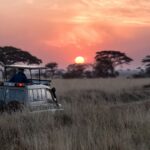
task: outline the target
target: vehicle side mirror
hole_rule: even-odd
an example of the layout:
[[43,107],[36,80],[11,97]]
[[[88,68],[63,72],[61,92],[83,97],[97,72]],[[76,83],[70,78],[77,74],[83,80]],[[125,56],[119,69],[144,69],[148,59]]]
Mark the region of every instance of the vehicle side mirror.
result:
[[55,98],[56,98],[56,88],[53,87],[51,90]]
[[56,88],[53,87],[51,90],[53,90],[51,91],[55,93],[56,92]]

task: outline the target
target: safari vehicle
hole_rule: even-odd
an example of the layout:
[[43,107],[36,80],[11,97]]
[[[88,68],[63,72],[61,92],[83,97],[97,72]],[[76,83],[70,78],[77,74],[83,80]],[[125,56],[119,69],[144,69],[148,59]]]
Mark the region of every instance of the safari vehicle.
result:
[[[8,66],[4,66],[4,74],[3,72],[4,77],[4,81],[0,83],[0,111],[2,112],[6,110],[7,111],[22,111],[24,107],[25,108],[31,112],[36,112],[51,111],[60,110],[62,105],[58,104],[55,92],[56,91],[54,87],[52,89],[51,85],[51,81],[49,80],[42,80],[41,77],[41,72],[47,68],[43,67],[28,66],[16,65],[6,65]],[[11,82],[8,78],[8,70],[12,69],[22,69],[27,71],[28,69],[29,74],[27,75],[31,76],[27,78],[28,82],[27,83],[19,82]],[[33,79],[33,73],[34,73],[38,71],[38,75],[37,79]]]

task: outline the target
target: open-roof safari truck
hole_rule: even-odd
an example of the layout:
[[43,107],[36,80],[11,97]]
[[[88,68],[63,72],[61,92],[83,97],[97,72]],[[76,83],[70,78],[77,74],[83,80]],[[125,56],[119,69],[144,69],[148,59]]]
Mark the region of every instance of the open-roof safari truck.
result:
[[[28,66],[14,65],[6,65],[8,66],[4,66],[3,79],[4,77],[3,82],[0,83],[0,111],[2,112],[6,111],[10,112],[17,111],[22,111],[24,108],[32,112],[37,112],[50,111],[61,110],[61,106],[62,105],[58,104],[55,92],[55,88],[53,87],[52,89],[51,85],[51,81],[49,80],[42,80],[41,77],[41,72],[47,68],[43,67]],[[22,70],[27,72],[28,70],[28,77],[26,78],[26,82],[20,80],[16,81],[11,81],[10,77],[11,76],[7,73],[13,70]],[[33,74],[35,75],[36,73],[36,80],[35,77],[33,79]]]

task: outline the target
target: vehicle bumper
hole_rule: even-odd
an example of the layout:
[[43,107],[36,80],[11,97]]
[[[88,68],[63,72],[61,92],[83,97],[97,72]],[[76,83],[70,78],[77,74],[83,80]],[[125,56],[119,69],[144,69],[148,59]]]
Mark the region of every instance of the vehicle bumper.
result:
[[62,111],[63,109],[61,105],[59,103],[59,106],[56,106],[56,104],[52,104],[48,103],[49,104],[35,105],[31,105],[29,106],[29,110],[31,113],[46,112],[51,112]]

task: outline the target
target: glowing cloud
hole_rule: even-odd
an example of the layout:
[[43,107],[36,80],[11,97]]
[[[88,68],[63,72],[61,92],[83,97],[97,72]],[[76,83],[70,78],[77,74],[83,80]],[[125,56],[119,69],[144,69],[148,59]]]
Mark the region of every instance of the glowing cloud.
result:
[[[126,51],[133,56],[137,56],[137,51],[141,50],[141,54],[144,49],[146,54],[150,45],[148,41],[150,37],[149,31],[150,29],[150,23],[149,19],[150,13],[150,1],[146,0],[76,0],[17,0],[13,1],[7,0],[1,0],[0,11],[1,24],[0,31],[0,45],[11,45],[29,50],[45,60],[46,61],[55,60],[61,63],[66,64],[71,63],[75,56],[80,55],[86,56],[91,61],[96,51],[102,49],[117,49]],[[61,57],[57,56],[61,53]],[[62,56],[64,60],[61,60]]]

